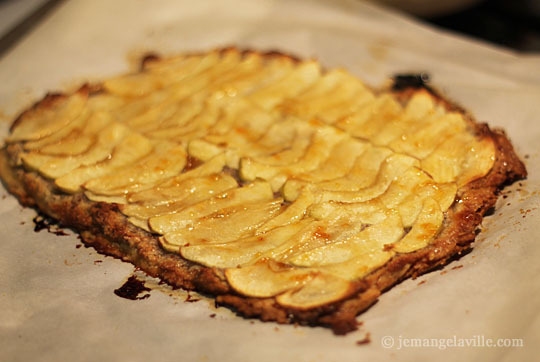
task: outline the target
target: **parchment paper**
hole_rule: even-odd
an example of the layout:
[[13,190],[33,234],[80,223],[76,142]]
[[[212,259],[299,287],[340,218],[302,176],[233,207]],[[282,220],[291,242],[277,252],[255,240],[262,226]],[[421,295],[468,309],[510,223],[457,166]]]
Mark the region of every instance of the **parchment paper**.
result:
[[[504,127],[522,158],[527,154],[528,180],[510,187],[506,200],[501,198],[494,215],[486,217],[473,252],[441,269],[414,280],[407,280],[383,295],[378,303],[358,318],[363,324],[358,331],[340,338],[326,329],[288,326],[245,320],[222,308],[215,309],[210,299],[185,304],[186,292],[171,291],[148,278],[146,283],[154,285],[149,299],[134,301],[122,299],[112,294],[135,270],[130,264],[99,255],[91,249],[75,247],[80,243],[75,235],[57,236],[46,232],[34,233],[31,220],[36,212],[21,206],[0,187],[0,361],[168,360],[187,361],[339,361],[382,360],[419,361],[423,360],[534,361],[540,337],[540,252],[538,227],[540,135],[540,56],[519,54],[438,31],[390,11],[357,1],[264,1],[86,0],[67,1],[0,61],[0,82],[1,138],[7,133],[8,122],[18,111],[40,98],[46,91],[70,89],[87,80],[96,80],[118,72],[128,71],[136,55],[148,50],[169,54],[234,44],[263,50],[277,49],[304,57],[316,57],[327,67],[344,66],[373,86],[380,87],[395,73],[428,71],[435,86],[491,126]],[[473,348],[403,347],[403,340],[410,338],[523,338],[524,348]],[[395,339],[393,348],[385,348],[380,342],[386,335]],[[357,345],[369,332],[371,343]]]

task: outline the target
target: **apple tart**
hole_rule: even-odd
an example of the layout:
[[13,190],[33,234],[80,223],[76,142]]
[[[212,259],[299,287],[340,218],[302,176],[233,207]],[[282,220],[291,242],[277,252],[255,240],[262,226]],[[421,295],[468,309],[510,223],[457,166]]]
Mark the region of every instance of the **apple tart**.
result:
[[503,131],[492,131],[429,88],[414,84],[375,92],[344,69],[323,70],[316,60],[301,60],[275,52],[266,53],[228,48],[200,54],[145,58],[139,71],[86,86],[71,94],[50,94],[16,119],[2,151],[0,171],[5,185],[24,205],[33,206],[79,232],[84,241],[101,252],[121,258],[174,286],[214,295],[218,304],[229,306],[242,315],[271,321],[328,326],[340,334],[356,329],[356,315],[376,301],[382,291],[405,278],[418,275],[439,266],[470,248],[476,229],[486,211],[494,206],[500,187],[527,174]]

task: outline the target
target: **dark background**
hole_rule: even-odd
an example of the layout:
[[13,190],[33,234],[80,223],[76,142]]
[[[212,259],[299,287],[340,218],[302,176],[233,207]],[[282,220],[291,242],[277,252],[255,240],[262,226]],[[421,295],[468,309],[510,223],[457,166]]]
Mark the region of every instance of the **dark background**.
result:
[[431,18],[423,18],[423,20],[433,25],[484,40],[523,52],[540,52],[540,0],[486,0],[477,5],[452,14]]
[[[480,0],[477,5],[435,17],[419,17],[420,21],[439,27],[523,52],[540,52],[540,0]],[[59,4],[69,0],[48,0],[42,6],[38,8],[19,24],[5,34],[0,35],[0,57],[45,16],[56,8]],[[0,0],[0,5],[3,4],[23,0]],[[447,0],[430,0],[443,2]]]

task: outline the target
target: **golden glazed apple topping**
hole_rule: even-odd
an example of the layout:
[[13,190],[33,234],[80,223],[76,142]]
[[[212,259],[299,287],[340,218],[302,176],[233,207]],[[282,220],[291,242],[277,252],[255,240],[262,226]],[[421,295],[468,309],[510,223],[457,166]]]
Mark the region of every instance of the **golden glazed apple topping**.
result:
[[101,91],[90,94],[84,89],[56,101],[49,109],[29,111],[7,141],[24,143],[23,165],[54,181],[57,187],[67,193],[83,192],[90,200],[117,204],[134,225],[158,235],[163,248],[204,266],[222,268],[229,284],[241,295],[256,297],[275,297],[280,305],[298,308],[311,308],[345,298],[351,293],[352,283],[385,264],[397,253],[409,253],[425,247],[436,237],[460,187],[487,174],[493,165],[495,150],[492,139],[475,136],[461,113],[449,111],[425,91],[419,91],[404,105],[390,93],[374,93],[352,75],[340,69],[323,72],[316,61],[295,61],[289,58],[228,50],[167,58],[147,63],[143,71],[103,81]]

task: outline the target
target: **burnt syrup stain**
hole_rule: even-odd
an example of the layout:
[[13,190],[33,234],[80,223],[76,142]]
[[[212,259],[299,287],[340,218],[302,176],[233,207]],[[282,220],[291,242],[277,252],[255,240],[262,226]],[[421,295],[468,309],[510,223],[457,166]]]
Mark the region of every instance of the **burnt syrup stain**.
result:
[[355,342],[357,343],[355,344],[359,345],[363,345],[371,343],[371,334],[368,332],[367,332],[364,338]]
[[201,300],[200,299],[192,296],[188,291],[186,299],[185,298],[184,302],[191,303],[197,302]]
[[145,286],[144,282],[140,280],[134,275],[131,275],[128,279],[120,288],[114,290],[114,294],[122,298],[133,300],[140,300],[149,298],[150,294],[148,293],[151,289]]
[[69,235],[63,231],[58,221],[57,220],[46,215],[41,213],[40,213],[32,219],[34,223],[34,231],[39,232],[43,230],[47,230],[50,233],[54,234],[58,236],[64,236]]

